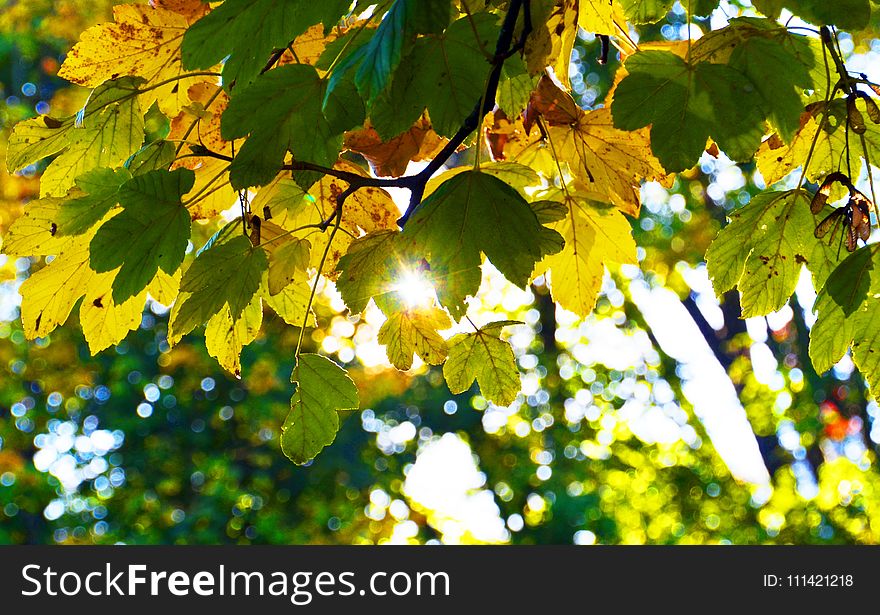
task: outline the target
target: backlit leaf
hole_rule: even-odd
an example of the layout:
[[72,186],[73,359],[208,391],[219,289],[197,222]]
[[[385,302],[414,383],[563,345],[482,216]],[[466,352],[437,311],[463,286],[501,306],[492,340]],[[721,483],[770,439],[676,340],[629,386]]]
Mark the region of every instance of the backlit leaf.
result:
[[91,244],[91,266],[98,273],[121,267],[113,283],[113,300],[120,303],[144,289],[160,268],[167,274],[174,274],[182,263],[190,233],[190,215],[181,202],[181,195],[189,191],[194,179],[192,171],[181,169],[173,171],[154,171],[131,179],[119,188],[118,196],[122,211],[99,227]]
[[637,53],[627,60],[625,66],[629,73],[616,88],[611,108],[614,124],[618,129],[635,130],[650,125],[652,150],[667,171],[677,172],[685,170],[696,164],[710,136],[733,160],[749,160],[758,148],[764,132],[760,101],[754,85],[739,72],[725,65],[702,62],[690,64],[670,52],[649,50]]
[[481,252],[514,284],[524,285],[528,282],[535,264],[548,253],[548,241],[559,237],[556,232],[541,225],[528,204],[519,193],[501,180],[481,171],[466,171],[449,179],[419,205],[405,227],[402,237],[410,254],[418,254],[428,261],[441,303],[457,318],[463,313],[464,299],[478,290],[480,282]]
[[443,362],[448,352],[446,341],[437,332],[452,328],[452,323],[445,311],[435,307],[417,308],[396,311],[384,322],[378,333],[378,342],[385,346],[389,361],[398,369],[405,371],[412,367],[413,355],[417,354],[425,363],[437,365]]
[[86,87],[95,87],[107,80],[125,76],[142,77],[147,83],[156,84],[167,81],[164,85],[153,88],[141,95],[141,103],[146,110],[155,100],[164,114],[175,116],[183,105],[188,104],[187,89],[193,83],[206,80],[204,76],[180,79],[186,72],[181,66],[180,53],[181,43],[189,23],[186,17],[170,10],[135,4],[121,4],[113,7],[114,22],[97,25],[85,31],[77,44],[68,54],[58,73],[60,77]]
[[473,333],[454,335],[448,342],[448,358],[443,367],[443,374],[451,392],[457,394],[467,391],[476,379],[480,389],[480,394],[488,400],[503,406],[511,404],[516,398],[520,390],[521,385],[513,351],[510,345],[498,337],[500,327],[493,327],[489,324]]
[[347,372],[331,360],[320,355],[304,353],[300,355],[290,380],[298,385],[291,401],[291,410],[282,427],[281,448],[285,455],[295,463],[302,464],[313,458],[326,446],[332,443],[339,428],[339,412],[356,409],[359,404],[357,389]]
[[200,253],[183,275],[180,286],[181,294],[172,310],[169,328],[169,341],[174,343],[191,330],[203,323],[228,306],[231,318],[236,321],[251,302],[260,287],[263,274],[268,269],[268,261],[264,250],[251,244],[247,237],[237,235]]

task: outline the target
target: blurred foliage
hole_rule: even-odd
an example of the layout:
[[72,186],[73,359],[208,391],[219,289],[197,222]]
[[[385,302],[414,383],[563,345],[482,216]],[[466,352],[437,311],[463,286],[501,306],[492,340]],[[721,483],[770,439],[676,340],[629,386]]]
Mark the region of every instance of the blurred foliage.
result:
[[[795,301],[756,338],[739,319],[735,294],[716,307],[720,319],[707,338],[738,392],[772,477],[772,488],[753,487],[733,479],[681,390],[686,377],[677,361],[663,353],[629,292],[633,280],[673,289],[686,304],[695,305],[702,294],[688,282],[729,210],[763,188],[752,167],[706,158],[694,172],[679,176],[671,189],[649,194],[634,227],[644,274],[609,278],[594,316],[581,323],[553,310],[541,284],[512,302],[503,292],[483,297],[485,310],[526,322],[512,333],[529,394],[509,408],[495,408],[473,392],[451,397],[437,368],[422,368],[413,375],[360,364],[356,350],[376,335],[373,323],[338,315],[330,290],[319,301],[320,326],[307,342],[347,363],[361,390],[362,410],[346,418],[336,441],[314,464],[296,468],[278,450],[278,427],[287,412],[296,331],[271,318],[256,342],[243,351],[243,380],[232,379],[208,356],[201,341],[167,348],[165,309],[155,303],[144,315],[141,328],[116,348],[91,357],[76,323],[28,344],[15,317],[15,289],[28,272],[28,259],[0,261],[0,543],[378,543],[382,542],[641,543],[880,543],[880,479],[876,466],[876,404],[867,401],[864,380],[846,363],[824,378],[812,371],[806,349],[809,308]],[[68,113],[81,106],[83,93],[54,77],[63,53],[89,24],[106,19],[111,2],[6,2],[0,14],[0,149],[12,122],[52,108]],[[450,432],[466,443],[477,467],[477,483],[469,485],[465,496],[488,495],[497,532],[486,534],[425,504],[405,483],[422,453]],[[617,60],[598,65],[598,42],[589,36],[578,39],[572,85],[584,106],[597,105],[610,87]],[[580,356],[596,323],[649,350],[624,370]],[[0,228],[4,228],[37,189],[33,168],[20,176],[0,173]],[[677,430],[671,441],[651,442],[639,436],[627,403],[643,398]],[[684,15],[677,9],[645,36],[674,39]],[[759,346],[777,360],[772,377],[759,376],[753,364]],[[867,53],[877,40],[854,41],[852,53]]]

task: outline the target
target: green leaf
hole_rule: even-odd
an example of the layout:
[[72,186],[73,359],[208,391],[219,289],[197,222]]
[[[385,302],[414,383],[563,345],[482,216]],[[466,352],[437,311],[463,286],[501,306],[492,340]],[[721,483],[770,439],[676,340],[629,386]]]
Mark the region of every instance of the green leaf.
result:
[[819,25],[834,25],[842,29],[855,31],[864,29],[868,26],[871,18],[871,7],[870,0],[835,0],[831,2],[827,0],[784,0],[781,4],[806,21]]
[[[485,12],[456,20],[442,35],[430,35],[419,38],[396,72],[388,94],[376,102],[381,108],[377,115],[386,119],[375,124],[383,138],[391,132],[398,134],[411,126],[427,107],[434,128],[441,136],[453,136],[483,95],[490,66],[484,52],[492,53],[498,30],[494,16]],[[390,123],[388,115],[399,115]]]
[[676,172],[688,169],[698,161],[710,136],[734,160],[743,161],[751,159],[761,142],[764,119],[760,110],[761,99],[752,83],[739,72],[725,65],[702,62],[690,64],[672,53],[652,50],[635,53],[626,62],[627,75],[617,87],[611,107],[615,127],[625,130],[635,130],[651,124],[651,148],[666,170]]
[[182,263],[191,231],[189,211],[181,204],[181,196],[190,190],[194,182],[194,173],[186,168],[173,171],[157,170],[131,179],[119,188],[118,195],[122,211],[101,226],[90,244],[90,265],[94,271],[101,273],[120,267],[113,283],[113,300],[118,305],[143,290],[156,274],[159,268],[170,275],[175,273]]
[[517,54],[505,61],[502,70],[501,79],[498,86],[496,99],[499,107],[509,118],[514,118],[523,112],[530,99],[531,95],[537,84],[539,77],[530,75],[523,59]]
[[457,319],[464,311],[464,298],[477,292],[481,278],[481,252],[513,283],[523,287],[528,283],[536,262],[562,247],[562,240],[558,233],[541,225],[528,203],[515,189],[493,176],[472,169],[456,175],[444,183],[419,205],[407,223],[402,235],[409,254],[416,254],[427,259],[440,301]]
[[709,275],[718,296],[737,285],[741,294],[742,317],[747,317],[766,314],[777,310],[787,303],[796,286],[802,266],[806,265],[813,275],[816,287],[821,287],[829,269],[826,258],[834,258],[834,254],[817,248],[821,242],[813,236],[816,220],[809,211],[809,201],[805,194],[794,190],[784,192],[768,191],[755,196],[747,205],[731,214],[731,222],[721,230],[707,251],[706,258]]
[[809,353],[817,373],[822,373],[831,368],[851,346],[853,361],[867,380],[876,399],[880,390],[880,302],[877,298],[880,294],[880,277],[877,273],[880,262],[880,246],[874,244],[858,250],[847,257],[834,271],[818,295],[814,309],[818,314],[818,318],[811,331]]
[[357,66],[354,81],[363,99],[370,103],[386,88],[405,51],[414,40],[416,35],[442,31],[449,22],[450,16],[450,3],[446,0],[395,0],[373,35],[366,44],[358,47],[341,62],[331,79],[330,91],[334,90],[342,77],[350,70]]
[[143,83],[143,79],[127,77],[119,79],[107,81],[92,92],[84,108],[74,117],[59,119],[44,116],[18,123],[10,136],[7,151],[7,164],[10,171],[15,171],[51,155],[60,153],[47,167],[41,178],[41,195],[63,196],[74,184],[74,180],[88,170],[100,167],[114,167],[124,162],[141,147],[144,139],[143,117],[137,99],[137,87]]
[[156,141],[145,146],[127,161],[125,166],[130,171],[132,175],[140,175],[150,171],[162,169],[167,170],[174,161],[176,157],[176,148],[174,143],[164,141]]
[[67,201],[60,207],[57,218],[57,234],[61,236],[82,234],[89,230],[103,218],[118,202],[118,192],[120,187],[133,177],[127,169],[119,169],[99,168],[85,173],[76,179],[76,186],[86,195]]
[[[635,24],[641,24],[654,23],[665,17],[674,4],[674,0],[621,0],[621,4],[624,10],[627,20]],[[687,4],[684,4],[685,8],[687,8]]]
[[396,306],[393,287],[393,282],[398,264],[403,258],[396,252],[400,233],[392,230],[379,230],[356,239],[349,247],[346,254],[340,259],[337,269],[342,272],[335,283],[351,313],[360,313],[365,309],[371,297],[387,315]]
[[181,295],[172,312],[168,338],[174,343],[194,328],[204,323],[228,304],[231,320],[237,320],[259,289],[263,275],[268,267],[268,260],[263,249],[252,245],[249,239],[242,235],[236,235],[220,243],[216,243],[209,249],[202,251],[182,276],[180,287]]
[[181,49],[183,67],[188,70],[211,68],[226,58],[223,70],[223,82],[228,85],[234,82],[241,88],[255,79],[275,49],[283,49],[295,38],[313,24],[323,21],[325,25],[334,23],[346,12],[350,4],[340,0],[316,2],[312,0],[226,0],[201,19],[188,28],[183,38]]
[[[805,65],[801,60],[809,54],[796,55],[776,40],[751,36],[744,44],[738,46],[732,53],[729,65],[746,75],[756,87],[762,98],[766,116],[784,139],[788,142],[800,127],[800,118],[805,109],[801,93],[805,90],[813,87],[813,82],[810,72],[811,66]],[[798,37],[791,36],[795,42]]]
[[300,354],[290,380],[298,385],[291,401],[291,410],[282,426],[281,447],[284,454],[296,464],[303,464],[314,458],[324,447],[332,443],[339,428],[339,412],[357,409],[359,401],[357,388],[345,370],[328,358],[315,354]]
[[250,136],[238,153],[230,170],[230,181],[235,189],[267,184],[276,176],[287,151],[291,151],[296,159],[330,167],[335,163],[342,145],[343,132],[363,122],[364,112],[362,102],[349,88],[341,87],[331,94],[322,108],[326,84],[312,66],[295,64],[282,66],[263,75],[251,85],[235,93],[222,117],[221,128],[223,138],[229,140]]
[[474,333],[454,335],[448,342],[448,358],[443,367],[443,373],[451,392],[457,394],[467,391],[475,380],[479,384],[481,396],[499,405],[509,405],[516,399],[521,387],[519,375],[511,346],[497,337],[501,327],[513,323],[509,322],[488,324]]

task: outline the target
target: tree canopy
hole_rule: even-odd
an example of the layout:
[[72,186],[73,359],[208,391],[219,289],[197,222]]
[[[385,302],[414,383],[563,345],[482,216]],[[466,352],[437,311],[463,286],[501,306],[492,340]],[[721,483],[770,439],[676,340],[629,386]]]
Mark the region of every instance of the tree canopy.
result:
[[[736,2],[643,0],[424,0],[349,1],[153,0],[114,6],[106,21],[76,10],[80,22],[62,25],[41,14],[46,30],[39,42],[65,55],[50,71],[51,107],[22,110],[7,99],[3,253],[21,296],[20,327],[5,334],[69,349],[73,363],[86,362],[65,324],[76,313],[86,349],[99,360],[134,345],[206,370],[198,340],[226,373],[231,391],[257,371],[271,400],[218,444],[244,457],[242,468],[263,467],[267,484],[236,474],[262,500],[271,500],[268,484],[292,475],[275,455],[328,473],[362,472],[383,457],[335,449],[357,410],[369,411],[376,422],[417,425],[406,401],[474,406],[484,418],[464,431],[495,479],[494,493],[537,534],[554,510],[597,540],[672,542],[700,531],[717,539],[748,543],[780,536],[786,514],[820,520],[792,528],[788,540],[876,540],[876,506],[802,499],[804,463],[825,499],[842,480],[860,484],[853,497],[875,498],[873,400],[880,383],[880,280],[873,278],[878,214],[874,171],[880,145],[879,77],[869,66],[877,33],[876,9],[869,0]],[[670,351],[648,306],[670,287],[723,371],[753,430],[761,471],[726,473],[682,368],[688,361]],[[618,416],[637,398],[666,413],[684,434],[671,443],[646,442]],[[585,346],[610,343],[587,325],[605,320],[640,350],[625,363],[596,359]],[[759,320],[775,372],[763,382],[743,335]],[[58,392],[78,408],[94,404],[94,382],[82,389],[42,382],[27,398]],[[163,367],[154,356],[122,371],[161,381]],[[773,496],[756,494],[734,479],[760,484],[766,468],[777,473]],[[613,498],[634,510],[630,519],[601,508]],[[601,514],[590,521],[577,509],[590,497]],[[652,474],[651,486],[639,487],[632,468]],[[364,476],[330,479],[366,489]],[[672,492],[694,489],[702,494],[685,503]],[[667,519],[658,510],[673,499],[681,504]],[[250,538],[242,521],[226,535]],[[11,12],[3,29],[22,36]],[[8,407],[22,403],[9,387]],[[786,428],[800,440],[786,446]],[[278,395],[290,399],[279,415]]]

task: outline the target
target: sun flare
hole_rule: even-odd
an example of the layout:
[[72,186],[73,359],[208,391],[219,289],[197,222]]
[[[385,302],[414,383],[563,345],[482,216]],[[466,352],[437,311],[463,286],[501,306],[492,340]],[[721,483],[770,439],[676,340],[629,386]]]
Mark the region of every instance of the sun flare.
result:
[[408,308],[427,307],[432,304],[435,296],[435,291],[431,283],[418,271],[406,270],[398,278],[396,283],[392,286],[392,290],[398,295]]

